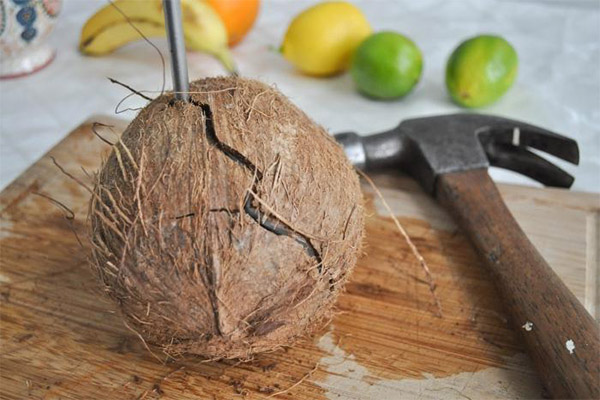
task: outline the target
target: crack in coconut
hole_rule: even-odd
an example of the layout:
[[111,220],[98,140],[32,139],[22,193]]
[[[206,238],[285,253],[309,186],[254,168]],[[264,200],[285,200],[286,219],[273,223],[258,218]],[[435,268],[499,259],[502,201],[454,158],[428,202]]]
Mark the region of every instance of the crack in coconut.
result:
[[253,182],[251,189],[247,192],[244,201],[244,212],[249,216],[263,228],[277,235],[290,237],[303,246],[308,255],[317,261],[317,269],[320,275],[322,272],[322,258],[320,254],[316,249],[307,236],[298,232],[275,216],[271,216],[261,213],[260,209],[252,204],[253,197],[252,193],[256,193],[256,189],[264,177],[262,171],[240,152],[219,140],[215,129],[211,107],[207,104],[199,103],[191,100],[191,104],[201,108],[205,118],[205,128],[206,136],[210,144],[214,146],[231,160],[244,167],[256,177]]

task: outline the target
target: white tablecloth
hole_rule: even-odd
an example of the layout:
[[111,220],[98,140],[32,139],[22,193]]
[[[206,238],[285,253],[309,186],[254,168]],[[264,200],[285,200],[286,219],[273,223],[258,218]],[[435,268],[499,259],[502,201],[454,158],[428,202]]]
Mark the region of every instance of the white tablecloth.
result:
[[[412,0],[354,1],[364,12],[375,30],[395,30],[412,38],[423,51],[425,63],[424,74],[416,90],[403,100],[391,102],[371,101],[358,95],[348,74],[328,79],[317,79],[300,75],[274,50],[279,45],[291,18],[313,2],[291,1],[263,1],[258,21],[244,41],[233,50],[242,75],[275,84],[310,116],[332,132],[351,130],[366,134],[390,128],[403,118],[461,111],[448,100],[444,84],[444,67],[449,54],[464,38],[481,33],[497,33],[508,39],[519,52],[520,61],[518,82],[500,102],[482,111],[530,122],[573,137],[580,143],[581,164],[577,167],[559,163],[576,176],[575,189],[600,192],[600,2],[596,0],[533,1],[467,0]],[[113,113],[116,103],[129,92],[112,84],[105,77],[113,77],[140,90],[160,90],[162,79],[160,59],[152,48],[143,42],[129,45],[109,56],[101,58],[84,57],[77,52],[79,32],[84,22],[104,1],[66,0],[59,23],[51,38],[58,50],[58,57],[49,67],[29,77],[0,82],[0,187],[4,187],[77,125],[93,115]],[[190,78],[195,79],[224,73],[217,62],[204,54],[189,54]],[[493,170],[492,175],[496,180],[534,184],[531,180],[506,171]],[[142,104],[137,98],[131,98],[127,106],[138,106]],[[165,40],[155,40],[159,47],[167,54]],[[127,112],[119,115],[130,120],[136,112]],[[170,87],[170,71],[166,70],[167,87]]]

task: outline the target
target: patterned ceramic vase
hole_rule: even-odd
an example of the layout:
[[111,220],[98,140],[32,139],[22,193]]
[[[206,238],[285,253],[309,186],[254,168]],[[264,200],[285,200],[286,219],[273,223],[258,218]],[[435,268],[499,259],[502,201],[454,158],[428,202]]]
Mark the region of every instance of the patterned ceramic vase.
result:
[[26,75],[41,69],[50,63],[55,55],[55,51],[47,43],[46,39],[54,26],[62,4],[62,0],[0,0],[0,78],[11,78]]

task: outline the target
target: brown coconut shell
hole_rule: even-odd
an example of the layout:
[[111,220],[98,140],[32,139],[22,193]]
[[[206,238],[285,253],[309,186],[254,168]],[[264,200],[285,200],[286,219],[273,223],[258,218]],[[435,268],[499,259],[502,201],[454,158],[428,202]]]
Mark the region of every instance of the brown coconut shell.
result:
[[162,95],[144,108],[126,130],[98,174],[90,209],[93,263],[109,295],[118,302],[129,326],[149,342],[161,346],[165,352],[173,356],[190,353],[212,358],[248,358],[254,353],[272,350],[308,333],[330,315],[332,306],[359,256],[363,231],[363,206],[358,177],[341,149],[328,134],[277,90],[256,81],[237,78],[210,78],[191,83],[191,103],[175,102],[172,94]]

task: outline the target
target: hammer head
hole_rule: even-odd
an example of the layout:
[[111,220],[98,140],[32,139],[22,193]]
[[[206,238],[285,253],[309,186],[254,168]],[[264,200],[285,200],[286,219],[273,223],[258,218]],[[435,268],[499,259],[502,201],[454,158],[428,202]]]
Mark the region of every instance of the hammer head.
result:
[[362,137],[354,133],[344,133],[336,135],[336,140],[342,144],[347,155],[357,167],[369,171],[393,167],[400,167],[415,177],[427,191],[433,193],[437,176],[443,174],[487,167],[491,165],[516,171],[532,178],[548,186],[570,187],[574,178],[558,167],[527,149],[535,148],[575,164],[579,163],[579,153],[577,143],[573,140],[544,129],[518,121],[487,115],[462,113],[456,114],[428,117],[405,120],[392,130],[374,135]]

